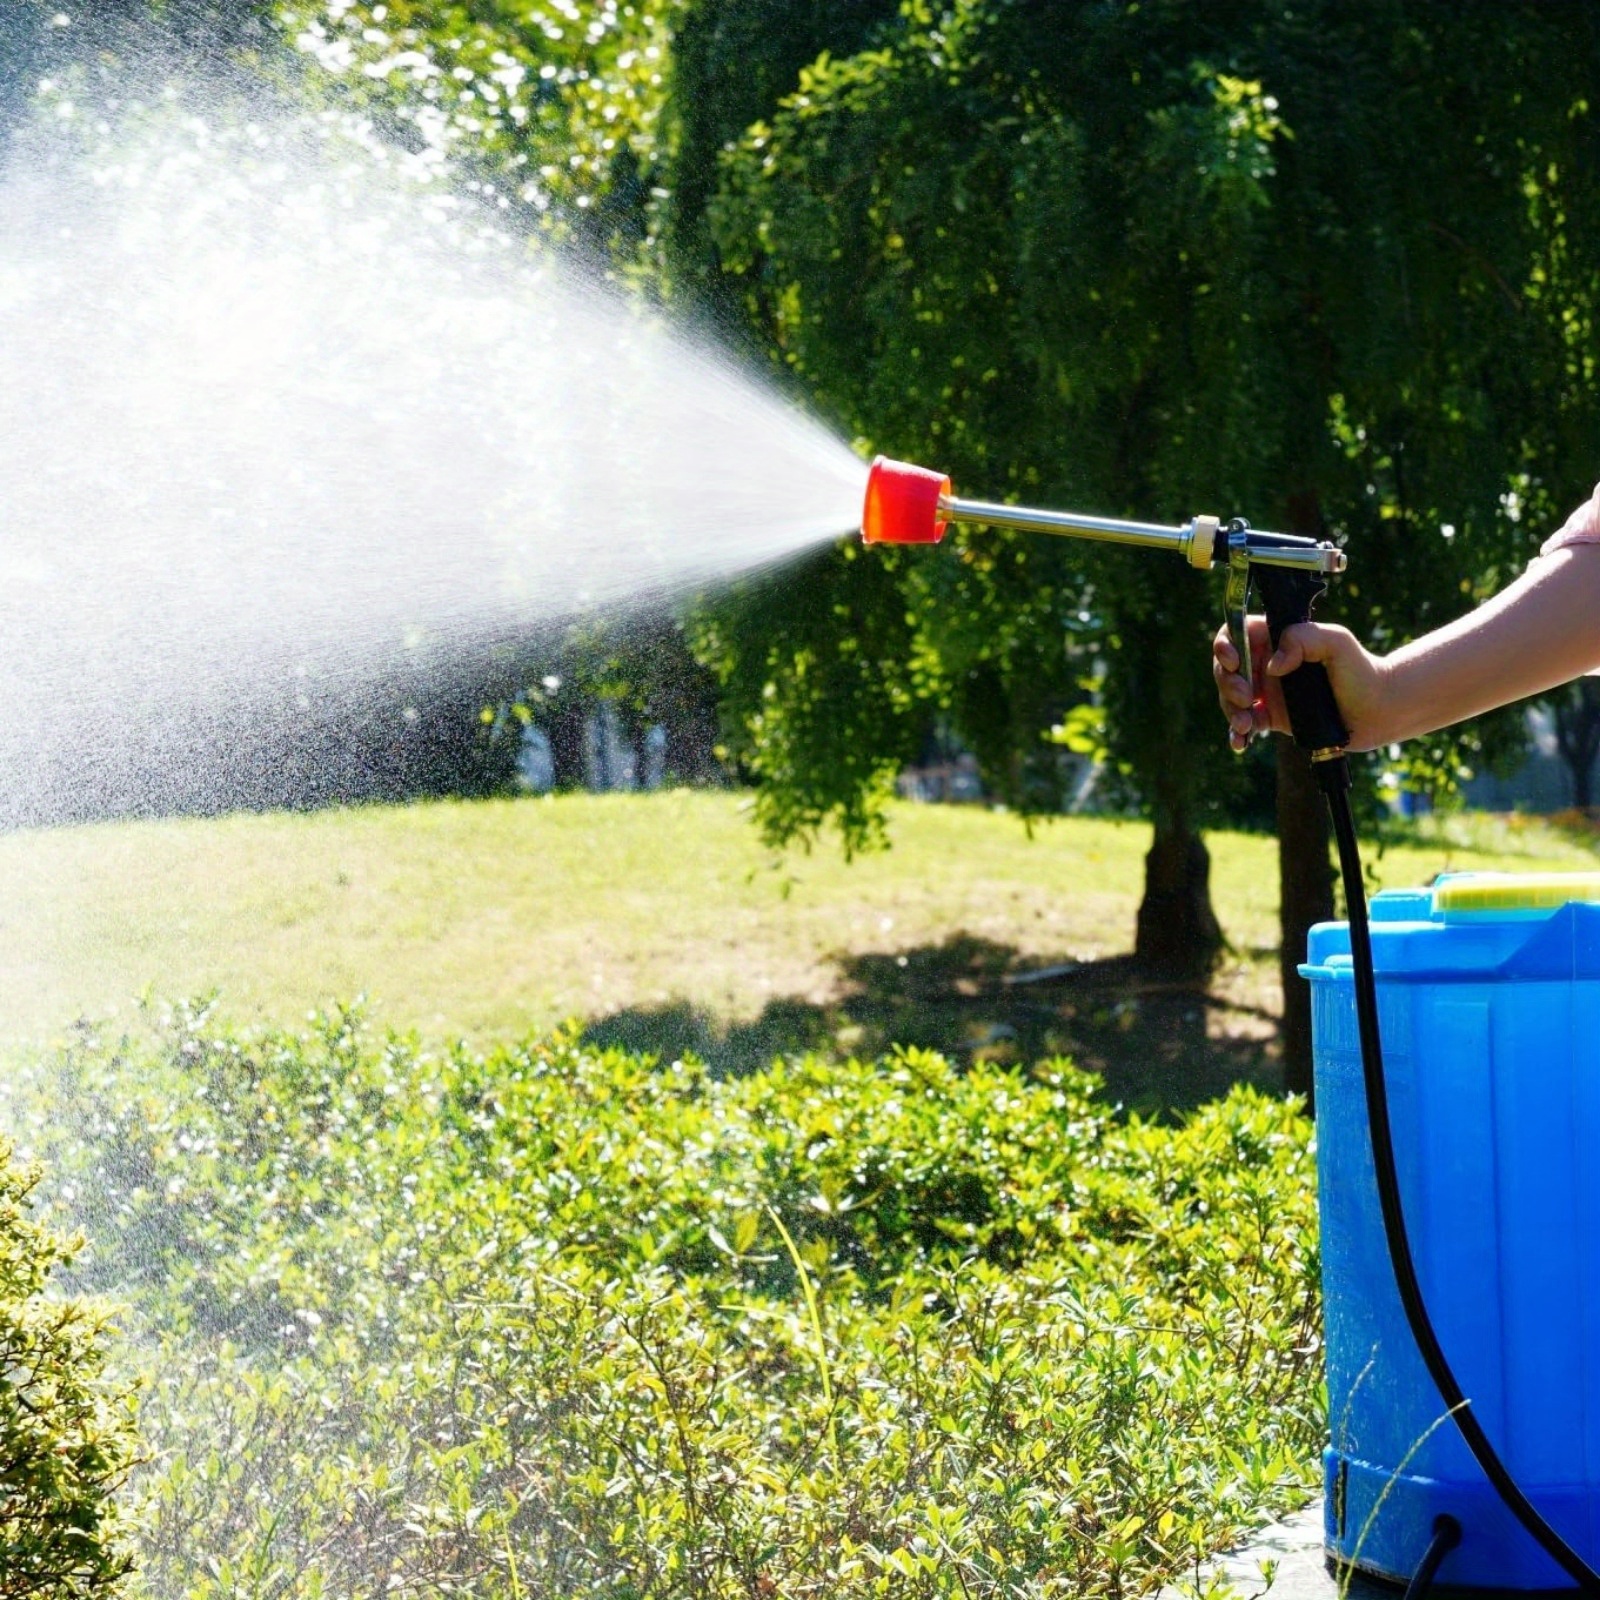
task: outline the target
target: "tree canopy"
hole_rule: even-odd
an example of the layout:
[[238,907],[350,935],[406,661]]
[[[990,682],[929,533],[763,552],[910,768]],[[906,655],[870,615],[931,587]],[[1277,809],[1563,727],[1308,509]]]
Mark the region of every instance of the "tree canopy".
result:
[[[1269,0],[1197,8],[1172,1],[1062,7],[996,0],[906,1],[853,55],[819,55],[780,102],[721,155],[706,213],[726,282],[784,370],[865,446],[944,467],[968,492],[1175,522],[1203,509],[1348,541],[1352,569],[1327,610],[1385,648],[1441,622],[1504,580],[1593,477],[1600,434],[1588,370],[1592,363],[1597,19],[1586,8]],[[875,729],[882,762],[774,759],[763,774],[789,792],[764,813],[780,834],[835,816],[857,832],[872,816],[862,802],[935,715],[953,719],[999,790],[1026,802],[1049,765],[1044,740],[1102,666],[1105,745],[1155,815],[1148,954],[1179,965],[1211,954],[1197,824],[1237,813],[1251,773],[1225,761],[1204,655],[1220,599],[1201,577],[1127,552],[986,532],[957,535],[947,550],[886,563],[863,585],[849,551],[812,576],[813,605],[776,616],[765,598],[718,621],[714,655],[743,734],[757,754],[800,749],[799,722]],[[1464,729],[1419,752],[1434,764],[1475,754],[1484,732]],[[845,587],[859,613],[824,640],[819,619]],[[882,642],[889,650],[872,672],[848,667]]]

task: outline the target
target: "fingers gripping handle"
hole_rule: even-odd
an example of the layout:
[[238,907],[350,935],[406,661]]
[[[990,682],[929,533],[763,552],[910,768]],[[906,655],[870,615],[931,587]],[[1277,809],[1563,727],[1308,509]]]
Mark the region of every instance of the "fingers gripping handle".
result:
[[[1302,748],[1312,751],[1343,749],[1350,737],[1341,715],[1325,667],[1319,662],[1306,662],[1280,681],[1294,739]],[[1328,585],[1321,574],[1260,563],[1254,565],[1253,584],[1262,596],[1271,643],[1276,651],[1283,630],[1295,623],[1310,620],[1312,608]]]

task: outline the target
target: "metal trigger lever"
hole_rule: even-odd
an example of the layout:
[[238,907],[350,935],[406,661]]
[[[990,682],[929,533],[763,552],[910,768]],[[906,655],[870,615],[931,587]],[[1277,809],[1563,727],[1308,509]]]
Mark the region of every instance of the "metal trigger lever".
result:
[[1241,518],[1234,518],[1227,526],[1227,574],[1224,593],[1225,623],[1240,660],[1239,670],[1249,683],[1253,701],[1257,691],[1253,675],[1252,653],[1249,646],[1247,624],[1252,583],[1252,559],[1248,541],[1249,523]]

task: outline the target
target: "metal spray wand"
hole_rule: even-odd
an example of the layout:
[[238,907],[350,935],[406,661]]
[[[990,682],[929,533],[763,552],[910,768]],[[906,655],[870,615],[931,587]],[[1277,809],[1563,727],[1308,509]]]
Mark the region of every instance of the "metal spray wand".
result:
[[[1226,566],[1225,619],[1241,658],[1241,668],[1255,687],[1245,623],[1253,594],[1260,594],[1274,649],[1284,628],[1308,619],[1330,576],[1345,571],[1346,554],[1329,541],[1254,529],[1241,518],[1224,523],[1215,516],[1197,516],[1183,525],[1171,526],[976,501],[954,496],[948,477],[933,470],[880,457],[871,464],[861,527],[867,543],[933,543],[942,538],[949,521],[961,521],[1174,552],[1198,570]],[[1349,739],[1323,666],[1308,662],[1282,681],[1294,738],[1319,762],[1340,756]]]

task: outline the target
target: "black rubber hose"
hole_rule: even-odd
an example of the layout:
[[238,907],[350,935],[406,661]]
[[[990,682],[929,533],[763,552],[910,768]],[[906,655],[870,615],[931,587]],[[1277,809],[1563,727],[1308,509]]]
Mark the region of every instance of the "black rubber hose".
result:
[[1431,1588],[1439,1567],[1447,1555],[1460,1544],[1462,1535],[1460,1524],[1454,1517],[1444,1514],[1435,1519],[1433,1537],[1421,1561],[1406,1588],[1402,1600],[1422,1600]]
[[1600,1576],[1552,1529],[1511,1476],[1488,1439],[1450,1367],[1428,1315],[1417,1278],[1402,1211],[1382,1059],[1376,987],[1363,878],[1349,798],[1350,774],[1345,756],[1313,764],[1328,801],[1346,894],[1356,1007],[1371,1144],[1385,1236],[1402,1305],[1415,1343],[1433,1380],[1460,1433],[1498,1495],[1532,1537],[1573,1580],[1582,1594],[1600,1600]]

